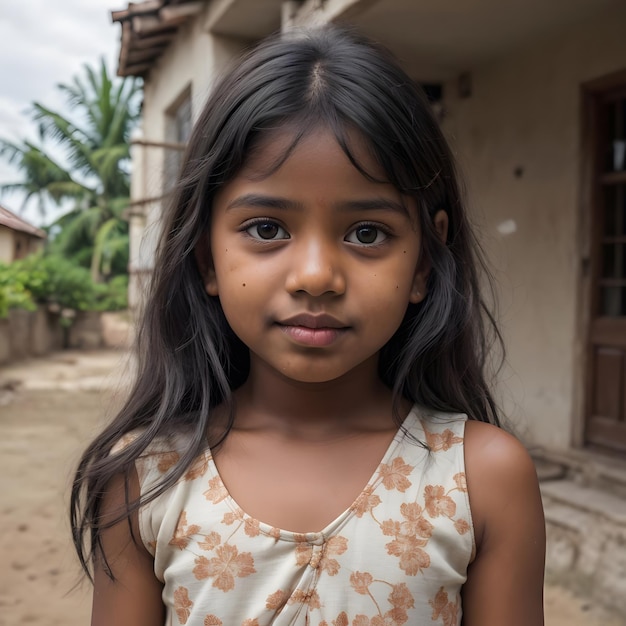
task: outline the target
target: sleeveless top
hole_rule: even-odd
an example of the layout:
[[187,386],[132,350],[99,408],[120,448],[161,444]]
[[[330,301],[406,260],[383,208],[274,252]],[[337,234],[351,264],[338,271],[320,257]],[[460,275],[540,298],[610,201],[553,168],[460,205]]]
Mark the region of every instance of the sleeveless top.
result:
[[[474,536],[465,477],[463,443],[465,416],[413,409],[391,443],[373,476],[351,506],[321,532],[297,533],[275,528],[247,515],[229,495],[208,449],[173,487],[139,510],[140,538],[154,558],[154,574],[164,584],[162,596],[166,609],[166,625],[209,626],[366,626],[419,625],[460,626],[462,614],[460,592],[475,551]],[[183,442],[154,444],[136,463],[141,492],[145,493],[177,463]]]

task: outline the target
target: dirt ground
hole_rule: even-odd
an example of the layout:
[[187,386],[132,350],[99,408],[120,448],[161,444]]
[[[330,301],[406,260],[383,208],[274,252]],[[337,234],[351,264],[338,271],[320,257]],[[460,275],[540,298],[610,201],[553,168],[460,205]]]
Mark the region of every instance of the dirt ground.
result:
[[[76,559],[72,550],[67,515],[69,482],[80,453],[123,393],[121,381],[128,380],[129,374],[124,355],[113,351],[86,352],[66,352],[0,369],[0,542],[0,626],[84,626],[89,623],[90,591],[88,583],[82,582]],[[623,621],[610,618],[598,607],[558,587],[548,586],[546,590],[546,626],[625,626]]]

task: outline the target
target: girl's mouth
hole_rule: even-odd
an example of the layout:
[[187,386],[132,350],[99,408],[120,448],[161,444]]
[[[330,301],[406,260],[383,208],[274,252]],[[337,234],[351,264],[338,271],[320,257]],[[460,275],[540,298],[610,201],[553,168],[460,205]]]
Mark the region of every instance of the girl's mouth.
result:
[[298,325],[290,325],[278,324],[279,329],[297,343],[305,346],[314,347],[326,347],[331,345],[347,332],[347,327],[339,328],[324,327],[314,328]]
[[297,343],[303,345],[313,347],[325,347],[331,345],[347,332],[349,326],[332,316],[324,313],[320,314],[301,313],[277,322],[278,327],[288,336]]

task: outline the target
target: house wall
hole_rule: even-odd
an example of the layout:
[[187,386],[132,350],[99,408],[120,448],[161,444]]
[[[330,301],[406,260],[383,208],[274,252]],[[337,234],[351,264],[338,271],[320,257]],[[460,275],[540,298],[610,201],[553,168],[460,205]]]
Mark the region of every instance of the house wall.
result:
[[581,437],[585,323],[588,306],[586,290],[587,280],[581,268],[587,252],[588,208],[584,202],[581,155],[582,112],[581,83],[626,68],[626,10],[620,9],[545,40],[529,42],[525,48],[471,71],[472,96],[461,100],[456,80],[446,85],[447,116],[444,126],[455,150],[469,190],[470,204],[494,269],[500,300],[500,315],[508,353],[499,395],[519,434],[529,442],[562,449],[579,442]]
[[[190,88],[192,101],[192,119],[197,119],[213,82],[225,68],[229,61],[245,47],[245,42],[211,34],[204,29],[210,7],[206,12],[182,28],[168,48],[168,53],[161,58],[145,81],[142,127],[142,139],[148,142],[171,142],[167,126],[167,114],[183,93]],[[142,281],[148,278],[153,262],[155,245],[158,238],[162,201],[155,201],[143,205],[130,219],[131,256],[131,284],[128,292],[131,306],[139,305]],[[148,198],[157,198],[162,195],[165,152],[163,148],[136,145],[133,149],[133,177],[131,189],[131,199],[136,201]]]
[[44,240],[38,237],[35,237],[27,233],[16,231],[13,232],[13,260],[21,259],[42,249],[44,244]]
[[0,262],[5,263],[10,263],[13,259],[13,255],[14,251],[13,246],[13,231],[5,226],[0,225]]
[[35,237],[26,233],[13,230],[3,225],[0,225],[0,262],[7,263],[23,258],[43,248],[44,240],[38,237]]

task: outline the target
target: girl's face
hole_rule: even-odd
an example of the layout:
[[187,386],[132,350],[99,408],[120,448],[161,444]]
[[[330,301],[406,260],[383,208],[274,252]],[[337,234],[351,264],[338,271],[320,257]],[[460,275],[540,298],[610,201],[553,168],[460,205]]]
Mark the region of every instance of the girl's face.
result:
[[[418,303],[425,295],[426,268],[420,266],[420,243],[415,202],[403,196],[390,184],[370,181],[353,166],[330,131],[321,128],[302,139],[281,167],[267,175],[294,138],[288,131],[277,132],[262,144],[234,179],[220,189],[213,202],[210,244],[212,259],[204,275],[208,295],[218,296],[226,317],[235,334],[250,348],[252,376],[260,366],[299,382],[316,383],[334,380],[360,367],[375,374],[379,351],[398,329],[409,303]],[[351,135],[355,157],[368,173],[381,180],[386,177],[357,136]]]

